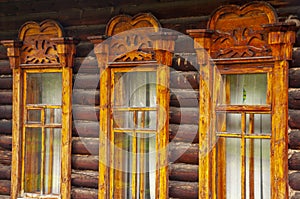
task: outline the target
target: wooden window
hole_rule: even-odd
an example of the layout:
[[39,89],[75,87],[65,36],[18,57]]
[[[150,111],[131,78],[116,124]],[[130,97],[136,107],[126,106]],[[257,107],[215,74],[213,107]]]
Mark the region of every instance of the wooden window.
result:
[[7,47],[8,55],[13,72],[13,146],[12,153],[13,153],[11,181],[11,198],[70,198],[71,150],[71,100],[72,78],[72,59],[75,47],[72,38],[63,38],[60,25],[54,21],[46,20],[39,24],[32,22],[24,24],[20,30],[19,35],[19,41],[1,41]]
[[[95,44],[95,51],[100,69],[100,138],[99,161],[99,198],[146,198],[160,198],[164,199],[168,197],[168,172],[167,161],[169,94],[169,69],[172,59],[172,52],[174,45],[175,36],[170,34],[160,34],[158,21],[150,14],[141,14],[134,17],[123,15],[113,18],[107,26],[106,37],[90,37],[91,41]],[[159,48],[160,45],[171,46],[170,52]],[[109,36],[108,40],[102,41]]]
[[208,30],[188,30],[189,34],[193,37],[200,67],[200,92],[199,107],[200,111],[199,130],[199,198],[273,198],[288,198],[288,187],[287,183],[288,169],[287,165],[288,157],[287,123],[288,111],[287,84],[288,62],[291,58],[292,45],[295,41],[295,24],[280,23],[274,10],[269,4],[262,2],[255,2],[240,6],[224,6],[216,10],[212,15],[208,23]]

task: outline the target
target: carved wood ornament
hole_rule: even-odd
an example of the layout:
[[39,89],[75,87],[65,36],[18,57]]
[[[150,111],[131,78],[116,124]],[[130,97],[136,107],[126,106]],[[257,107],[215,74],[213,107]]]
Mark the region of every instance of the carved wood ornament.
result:
[[[157,19],[150,14],[140,14],[133,17],[125,15],[120,15],[113,18],[107,25],[105,36],[97,36],[88,38],[94,43],[94,51],[97,57],[98,65],[100,68],[100,111],[99,160],[99,198],[123,198],[119,191],[113,192],[114,186],[120,189],[119,182],[115,182],[112,176],[109,179],[109,172],[111,176],[113,169],[105,164],[111,157],[107,154],[114,154],[114,150],[108,147],[106,139],[114,134],[113,129],[110,128],[109,123],[113,123],[112,109],[113,103],[111,100],[111,94],[114,86],[114,82],[111,77],[115,72],[113,71],[135,70],[138,72],[145,70],[155,72],[157,76],[156,81],[156,86],[157,92],[156,96],[157,110],[157,118],[161,118],[157,125],[162,127],[157,130],[158,141],[156,150],[161,152],[156,156],[156,165],[159,165],[156,171],[156,176],[155,198],[159,198],[163,199],[168,197],[167,154],[166,148],[168,141],[168,125],[163,125],[164,119],[168,122],[168,114],[169,98],[169,67],[171,67],[175,40],[177,36],[169,32],[163,32]],[[138,188],[132,184],[132,192]]]
[[61,109],[62,113],[61,128],[62,140],[61,147],[61,169],[60,192],[59,196],[51,197],[58,198],[70,198],[71,182],[71,124],[72,118],[71,105],[72,77],[73,57],[75,54],[75,44],[78,42],[72,38],[67,37],[63,37],[63,31],[61,26],[56,22],[52,20],[46,20],[40,23],[32,22],[27,22],[20,28],[18,40],[5,40],[0,42],[7,48],[7,53],[13,73],[13,125],[12,130],[13,134],[11,183],[11,198],[16,199],[24,196],[24,178],[22,171],[23,158],[22,153],[24,146],[22,146],[23,140],[25,120],[23,114],[27,104],[23,103],[23,99],[26,92],[24,80],[27,73],[30,72],[36,73],[53,72],[62,73],[62,104]]
[[[296,35],[296,24],[279,22],[275,11],[267,2],[252,2],[242,6],[237,6],[231,5],[223,6],[216,10],[212,15],[205,30],[188,30],[189,35],[194,38],[194,45],[200,67],[199,111],[201,116],[199,119],[199,188],[199,198],[223,198],[226,191],[226,175],[223,169],[226,164],[225,157],[222,165],[216,165],[216,153],[221,160],[223,156],[216,150],[223,149],[222,140],[217,144],[219,149],[214,146],[210,152],[207,151],[212,141],[217,139],[215,127],[221,123],[217,123],[215,114],[226,111],[232,111],[243,114],[248,113],[250,109],[257,112],[264,112],[271,115],[271,128],[270,145],[271,149],[270,165],[271,185],[270,190],[271,194],[270,198],[278,199],[284,198],[288,198],[288,168],[287,163],[288,157],[288,135],[287,137],[288,119],[288,72],[289,62],[292,58],[292,50]],[[244,74],[267,74],[267,101],[265,106],[233,106],[229,103],[218,100],[217,94],[222,90],[221,80],[222,76]],[[245,173],[242,172],[241,183],[241,199],[246,197]],[[250,198],[252,198],[251,194],[254,194],[254,185],[250,183]],[[245,171],[245,165],[242,164],[241,171]],[[241,141],[241,148],[245,145]],[[214,177],[219,175],[218,180]],[[241,149],[241,153],[246,153]],[[211,98],[211,101],[206,99]]]
[[[88,37],[95,45],[95,52],[98,59],[99,67],[104,66],[110,63],[134,62],[137,61],[141,62],[146,61],[156,61],[170,66],[172,61],[172,56],[169,52],[174,50],[174,41],[177,37],[173,34],[164,32],[165,33],[160,32],[161,25],[159,23],[157,19],[148,13],[139,14],[133,17],[126,15],[120,15],[113,18],[110,21],[107,25],[106,34],[103,36]],[[171,51],[161,50],[167,46]]]

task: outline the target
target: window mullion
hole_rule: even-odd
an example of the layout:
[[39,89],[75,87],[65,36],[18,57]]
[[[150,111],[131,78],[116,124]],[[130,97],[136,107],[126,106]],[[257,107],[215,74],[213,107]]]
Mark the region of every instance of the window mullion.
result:
[[246,152],[245,139],[246,121],[246,116],[245,112],[242,112],[241,115],[241,199],[245,199],[246,197],[246,162]]

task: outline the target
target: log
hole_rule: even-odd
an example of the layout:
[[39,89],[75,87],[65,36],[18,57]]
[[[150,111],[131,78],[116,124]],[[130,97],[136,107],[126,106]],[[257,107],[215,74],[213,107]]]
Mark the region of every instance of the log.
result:
[[10,190],[11,182],[8,180],[0,180],[0,195],[8,195],[10,194]]
[[170,124],[198,124],[199,120],[198,108],[184,108],[170,107]]
[[291,130],[289,134],[289,147],[290,149],[299,150],[300,148],[300,130]]
[[99,161],[98,156],[90,155],[72,155],[72,167],[73,169],[84,170],[92,170],[97,171],[98,169],[98,164],[99,166],[98,159]]
[[4,165],[0,165],[0,180],[10,180],[11,178],[11,166]]
[[0,91],[0,104],[3,105],[12,105],[12,92],[10,89],[9,91],[5,90],[4,91]]
[[0,195],[0,198],[3,199],[10,199],[12,198],[8,195]]
[[12,152],[10,151],[4,150],[0,150],[0,166],[1,164],[6,165],[11,165],[12,156]]
[[72,186],[80,187],[93,188],[97,189],[98,187],[98,174],[100,173],[93,171],[81,171],[75,170],[71,172],[73,173],[72,174],[71,181]]
[[[78,105],[74,105],[73,108],[73,119],[76,120],[94,121],[99,121],[99,109],[98,107],[94,107]],[[0,109],[1,111],[1,107]]]
[[8,149],[6,150],[11,150],[12,148],[12,137],[10,136],[4,135],[0,135],[0,144],[1,148]]
[[[73,120],[72,131],[73,136],[86,137],[92,137],[96,138],[99,137],[99,122],[84,122],[76,120],[74,122]],[[1,124],[0,126],[1,128]]]
[[[3,60],[8,60],[7,54],[7,50],[6,47],[5,47],[2,45],[0,45],[0,59]],[[3,37],[1,37],[1,39],[6,39]],[[8,32],[6,31],[5,31],[3,32]]]
[[71,192],[71,198],[74,199],[98,199],[98,190],[96,189],[80,188],[78,188],[72,187]]
[[9,120],[12,119],[12,105],[0,105],[0,114],[1,112],[0,117],[0,119],[5,119]]
[[290,68],[289,71],[289,88],[300,88],[300,68]]
[[290,128],[295,129],[300,129],[300,110],[297,110],[289,109],[289,118],[288,123]]
[[169,179],[173,181],[179,181],[194,182],[198,182],[198,165],[194,165],[179,163],[177,164],[170,164],[169,169]]
[[172,142],[170,143],[169,144],[169,160],[170,162],[179,163],[193,164],[197,165],[198,163],[199,158],[198,153],[199,149],[198,148],[198,144],[192,144],[181,142]]
[[12,134],[12,121],[10,120],[0,120],[0,134]]
[[[1,60],[0,61],[0,74],[3,75],[11,75],[12,73],[12,69],[11,71],[9,60],[5,59]],[[1,49],[2,48],[0,45],[0,53],[0,55],[2,50]],[[1,59],[1,54],[0,57]],[[6,54],[6,51],[5,52]]]
[[[172,69],[176,70],[177,71],[199,71],[199,67],[197,62],[196,53],[191,53],[183,52],[179,54],[181,55],[175,55],[175,56],[172,61]],[[182,47],[177,47],[177,44],[175,46],[175,51],[175,52],[183,50],[181,48]],[[182,44],[178,44],[179,45],[184,45]],[[176,48],[180,48],[179,49],[176,49]],[[181,42],[184,43],[184,41]]]
[[300,199],[300,192],[295,192],[297,193],[293,193],[295,194],[291,196],[291,199]]
[[73,78],[73,89],[83,89],[98,90],[99,88],[99,78],[100,78],[99,74],[92,74],[86,75],[79,73],[81,74],[74,75]]
[[292,172],[294,173],[290,173],[289,176],[289,184],[291,188],[295,190],[300,191],[300,172]]
[[95,138],[91,138],[75,137],[77,138],[73,138],[72,143],[72,154],[90,155],[98,155],[99,153],[99,139]]
[[198,143],[199,142],[198,131],[198,125],[189,125],[183,124],[179,125],[175,124],[170,124],[169,127],[170,134],[169,135],[169,140],[171,143],[172,141],[177,142]]
[[172,71],[170,74],[170,86],[172,90],[172,88],[181,89],[199,89],[199,73],[198,75],[197,71],[188,71],[190,72],[182,71]]
[[300,109],[300,89],[289,89],[288,96],[289,108],[292,109]]
[[173,181],[169,181],[169,196],[175,198],[193,199],[197,199],[198,197],[198,182],[187,182]]
[[289,170],[300,170],[300,153],[298,152],[294,153],[293,153],[290,158],[289,157],[288,164]]
[[80,74],[86,74],[84,73],[93,74],[99,74],[99,70],[97,61],[95,57],[93,56],[88,56],[83,58],[81,57],[77,57],[74,59],[74,63],[73,72],[75,74],[79,73]]
[[170,106],[181,107],[198,107],[199,105],[199,100],[198,102],[199,96],[199,92],[194,90],[180,89],[171,89],[170,92]]
[[94,51],[94,45],[90,42],[80,42],[80,43],[76,45],[76,57],[80,57],[95,56]]
[[294,47],[293,50],[292,54],[293,60],[291,62],[290,67],[300,67],[300,48],[298,47]]
[[12,88],[13,82],[12,77],[3,76],[5,77],[0,77],[0,89],[6,89],[11,90]]
[[[98,90],[87,90],[77,89],[73,89],[72,97],[73,103],[73,104],[84,105],[91,105],[96,106],[94,105],[99,105],[100,101],[100,95]],[[1,92],[0,94],[1,96]]]

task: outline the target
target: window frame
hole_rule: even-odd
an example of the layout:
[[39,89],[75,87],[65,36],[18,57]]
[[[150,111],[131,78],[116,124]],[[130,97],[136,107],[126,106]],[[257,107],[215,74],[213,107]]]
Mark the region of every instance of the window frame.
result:
[[[112,198],[112,191],[109,186],[109,158],[108,139],[110,128],[110,108],[111,102],[109,98],[111,89],[111,68],[126,68],[135,66],[142,67],[150,67],[154,65],[156,67],[158,83],[157,87],[157,94],[162,97],[157,97],[159,106],[158,111],[158,115],[165,115],[165,121],[158,120],[158,126],[163,126],[159,131],[160,135],[159,144],[160,149],[158,159],[158,168],[156,178],[156,199],[163,199],[168,198],[168,150],[167,145],[168,141],[169,95],[169,68],[172,64],[172,60],[175,42],[178,36],[173,33],[167,33],[160,30],[160,25],[157,19],[149,13],[141,13],[132,17],[127,15],[119,15],[112,18],[106,26],[106,35],[102,36],[94,36],[89,38],[94,45],[94,50],[100,70],[100,107],[99,150],[99,182],[98,199]],[[118,49],[118,56],[112,49],[121,44],[117,42],[121,42],[122,50]],[[136,38],[134,45],[124,41],[131,41],[132,38]],[[139,46],[146,47],[146,49],[139,49]],[[144,28],[149,28],[146,32]],[[127,39],[122,38],[124,35]],[[163,48],[168,47],[168,49]]]
[[[56,198],[65,199],[70,198],[71,190],[71,160],[72,118],[71,102],[72,90],[72,76],[73,58],[75,54],[75,46],[79,40],[63,37],[63,31],[60,25],[56,21],[50,20],[46,20],[39,23],[30,21],[24,24],[20,28],[18,40],[5,40],[0,42],[7,48],[7,55],[9,59],[13,74],[13,104],[12,145],[12,157],[11,188],[11,199],[32,197],[33,198]],[[24,101],[25,85],[26,85],[24,76],[28,73],[36,73],[51,72],[53,71],[60,72],[62,76],[62,93],[61,112],[62,116],[61,123],[61,156],[60,195],[46,194],[24,193],[24,149],[24,137],[25,121],[24,114],[26,114],[25,108],[26,104]],[[28,49],[32,41],[37,45],[32,45],[32,50]]]
[[[292,60],[292,49],[296,37],[295,33],[297,29],[295,24],[279,22],[276,12],[272,6],[265,2],[253,2],[240,6],[232,5],[222,6],[214,11],[208,23],[207,29],[201,30],[199,29],[186,31],[194,38],[194,46],[200,67],[199,94],[199,110],[200,114],[199,121],[199,190],[198,197],[206,199],[222,197],[218,194],[218,190],[224,190],[222,183],[217,183],[215,177],[217,169],[215,158],[216,158],[216,150],[214,145],[216,129],[215,125],[216,121],[217,96],[220,89],[215,83],[220,81],[216,75],[218,69],[224,72],[229,71],[237,73],[253,73],[252,69],[247,71],[243,69],[252,65],[257,66],[257,70],[264,69],[271,66],[271,83],[268,87],[271,99],[270,104],[272,131],[270,161],[271,187],[271,199],[288,198],[288,100],[288,73],[289,61]],[[257,26],[253,25],[253,19],[255,19]],[[245,193],[240,198],[246,198]],[[250,43],[256,39],[257,42]],[[251,13],[251,17],[246,16]],[[256,36],[251,35],[253,32]]]

